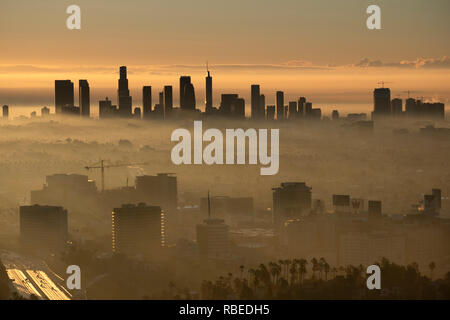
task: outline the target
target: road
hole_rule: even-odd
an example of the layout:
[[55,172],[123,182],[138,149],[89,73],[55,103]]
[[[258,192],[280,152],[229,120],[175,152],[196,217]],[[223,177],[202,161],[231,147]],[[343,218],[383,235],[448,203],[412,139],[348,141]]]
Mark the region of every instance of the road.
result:
[[32,280],[37,285],[38,285],[40,290],[42,290],[43,294],[50,300],[70,300],[70,298],[50,279],[46,273],[40,270],[26,270],[26,272]]
[[39,299],[43,299],[42,295],[40,293],[33,284],[21,270],[17,269],[8,269],[7,272],[9,278],[13,281],[13,285],[20,296],[24,297],[29,299],[32,295],[36,296]]

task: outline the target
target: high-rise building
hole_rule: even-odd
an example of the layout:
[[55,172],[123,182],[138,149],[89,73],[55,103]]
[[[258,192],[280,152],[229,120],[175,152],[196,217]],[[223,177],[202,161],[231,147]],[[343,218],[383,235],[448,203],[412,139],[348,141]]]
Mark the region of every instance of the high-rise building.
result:
[[386,116],[390,115],[391,111],[391,100],[390,89],[388,88],[378,88],[374,90],[374,108],[373,115],[374,117],[381,116]]
[[380,218],[382,215],[382,202],[380,201],[369,200],[368,203],[368,218],[371,220]]
[[105,100],[100,100],[99,103],[99,118],[109,118],[116,117],[118,114],[117,106],[112,105],[112,102],[106,96]]
[[273,105],[269,105],[268,107],[267,105],[267,109],[266,118],[268,120],[275,120],[275,106]]
[[332,197],[332,203],[334,207],[334,210],[336,214],[348,214],[351,212],[350,201],[350,195],[338,195],[334,194]]
[[277,91],[276,94],[276,104],[277,120],[281,120],[284,119],[285,108],[284,107],[284,93],[281,91]]
[[251,118],[254,119],[258,119],[261,117],[260,108],[261,97],[260,92],[260,86],[256,84],[252,84],[254,85],[251,85]]
[[332,113],[332,120],[338,120],[339,118],[339,111],[337,110],[333,110]]
[[143,102],[143,117],[144,119],[148,119],[151,117],[152,107],[152,87],[150,86],[144,86],[143,89],[143,94],[142,98]]
[[306,105],[305,107],[306,102],[306,98],[304,97],[300,97],[298,101],[298,117],[300,117],[301,118],[305,116],[306,112],[305,113]]
[[210,113],[213,107],[212,82],[212,77],[210,76],[210,72],[207,67],[207,77],[205,78],[206,86],[206,95],[205,108],[205,112]]
[[397,98],[393,98],[391,102],[391,112],[393,116],[397,116],[396,117],[401,115],[403,111],[402,109],[403,107],[403,103],[402,99]]
[[289,111],[289,119],[294,119],[296,118],[298,113],[297,107],[297,103],[296,101],[292,101],[290,102],[289,103],[288,109]]
[[165,245],[164,213],[159,206],[148,206],[143,203],[136,205],[124,205],[120,208],[114,208],[112,214],[112,248],[114,253],[133,254],[157,254],[159,249]]
[[66,210],[59,206],[47,206],[34,205],[30,206],[20,206],[20,238],[22,245],[28,248],[36,248],[46,251],[57,252],[66,244],[68,237],[68,219],[67,210]]
[[164,112],[166,117],[170,116],[171,112],[173,108],[173,94],[172,86],[164,86]]
[[183,109],[189,109],[187,104],[186,99],[185,93],[186,91],[185,87],[189,84],[191,83],[191,77],[189,76],[181,76],[180,79],[180,84],[179,88],[180,92],[180,108]]
[[87,80],[79,80],[79,102],[80,112],[82,116],[86,117],[90,117],[90,91],[89,84]]
[[194,87],[192,83],[187,83],[184,88],[184,97],[185,109],[190,110],[195,110],[196,108],[196,104],[195,91]]
[[41,117],[48,116],[50,113],[50,109],[48,107],[44,106],[45,107],[41,108]]
[[118,112],[121,117],[131,117],[132,113],[132,97],[130,96],[128,84],[127,73],[127,66],[120,66],[120,77],[118,80]]
[[2,117],[6,120],[8,119],[9,115],[9,106],[7,105],[3,105],[2,110]]
[[219,257],[227,254],[229,249],[229,227],[225,224],[224,220],[215,218],[204,219],[204,223],[197,225],[197,242],[199,250],[200,255],[210,257],[210,258]]
[[260,112],[260,117],[261,119],[265,119],[266,117],[266,110],[265,112],[266,106],[265,96],[266,95],[262,94],[260,96],[260,101],[259,105],[260,109],[259,114]]
[[311,187],[306,186],[305,182],[287,182],[281,183],[281,187],[273,188],[273,220],[276,227],[280,227],[285,221],[292,219],[297,219],[304,215],[309,214],[311,209],[312,201]]
[[55,80],[55,113],[63,113],[63,107],[74,107],[74,86],[72,80]]

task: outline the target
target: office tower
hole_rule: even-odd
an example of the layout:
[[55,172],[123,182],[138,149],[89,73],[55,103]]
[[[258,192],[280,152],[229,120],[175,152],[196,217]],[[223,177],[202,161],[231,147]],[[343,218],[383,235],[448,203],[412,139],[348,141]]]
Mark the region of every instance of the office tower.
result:
[[133,117],[136,119],[141,119],[141,109],[139,107],[135,107],[134,110]]
[[298,111],[297,108],[297,103],[296,101],[292,101],[290,102],[289,103],[288,109],[289,113],[289,119],[295,119],[297,116]]
[[374,117],[381,116],[386,116],[390,115],[391,111],[391,104],[390,89],[388,88],[378,88],[374,90],[374,108],[373,115]]
[[410,116],[414,116],[417,114],[416,105],[416,100],[413,98],[407,98],[405,102],[405,111],[406,115]]
[[269,120],[275,120],[275,106],[271,105],[273,106],[268,105],[270,106],[267,106],[267,110],[266,119]]
[[260,94],[260,86],[255,84],[251,86],[251,118],[254,119],[258,119],[261,117],[260,110],[261,95]]
[[99,118],[110,118],[115,117],[118,115],[118,111],[116,106],[112,105],[112,102],[106,96],[105,100],[100,100],[99,103]]
[[45,107],[41,108],[41,117],[48,116],[50,113],[50,109],[48,107],[44,106]]
[[403,103],[402,99],[397,98],[393,98],[391,102],[391,112],[393,116],[397,116],[396,117],[401,115],[403,111],[402,109],[403,107]]
[[173,93],[172,86],[164,86],[164,112],[166,117],[169,116],[173,108],[173,98],[172,91]]
[[194,87],[192,83],[187,83],[184,88],[184,97],[185,109],[188,110],[195,110],[196,108],[196,103],[195,92]]
[[29,206],[20,206],[20,239],[23,246],[30,248],[36,248],[57,253],[66,243],[68,236],[68,216],[66,210],[59,206],[48,206],[33,205]]
[[197,225],[197,242],[200,255],[212,258],[215,257],[219,257],[227,254],[229,249],[229,227],[225,224],[224,220],[215,218],[209,218],[204,220],[202,224]]
[[381,201],[377,201],[369,200],[368,203],[368,218],[369,220],[376,219],[380,218],[382,215],[382,203]]
[[192,82],[190,76],[181,76],[180,79],[180,84],[179,88],[180,92],[180,108],[183,109],[188,109],[187,103],[186,102],[185,91],[185,87]]
[[424,209],[423,212],[428,215],[439,215],[441,207],[442,196],[441,195],[441,190],[439,189],[432,189],[432,194],[430,195],[424,195],[424,206],[423,204]]
[[245,100],[242,98],[237,98],[234,102],[232,106],[232,113],[233,117],[238,118],[245,119]]
[[273,188],[273,220],[276,227],[280,227],[285,221],[292,219],[297,219],[310,213],[312,201],[311,187],[306,186],[305,182],[287,182],[281,183],[281,187]]
[[143,94],[142,98],[143,102],[143,117],[144,119],[148,119],[151,117],[152,107],[152,87],[150,86],[144,86],[143,89]]
[[114,253],[121,253],[130,255],[135,254],[142,254],[146,255],[156,253],[161,247],[165,245],[164,213],[159,206],[148,206],[143,203],[136,205],[129,204],[124,205],[120,208],[114,208],[112,214],[112,248]]
[[312,112],[313,108],[312,107],[312,103],[310,102],[305,102],[304,105],[304,117],[306,117],[310,118],[312,116]]
[[172,211],[176,209],[177,205],[177,177],[169,175],[168,173],[159,173],[155,176],[145,175],[136,177],[136,191],[140,200],[155,205],[161,206],[164,211]]
[[281,91],[277,91],[276,94],[276,104],[277,120],[281,120],[284,119],[285,110],[284,105],[284,93]]
[[304,117],[306,112],[305,111],[306,98],[304,97],[300,97],[298,101],[298,117],[300,118]]
[[333,110],[332,113],[332,120],[338,120],[339,118],[339,111],[337,110]]
[[208,257],[219,257],[224,255],[228,253],[229,247],[229,228],[224,222],[224,220],[215,218],[211,218],[211,203],[208,191],[207,205],[208,209],[208,218],[204,220],[203,224],[197,225],[197,242],[199,250],[200,255]]
[[85,117],[90,117],[90,91],[89,84],[87,80],[79,80],[79,106],[81,115]]
[[333,203],[335,213],[340,214],[346,214],[351,212],[350,203],[350,196],[348,195],[333,195],[332,198],[332,205]]
[[74,107],[74,87],[72,81],[68,80],[55,80],[55,113],[63,113],[63,107]]
[[127,70],[126,66],[120,66],[120,77],[118,80],[118,112],[121,117],[131,117],[132,113],[132,98],[129,93],[127,74]]
[[8,119],[9,115],[9,106],[7,105],[3,105],[2,110],[2,117],[6,120]]
[[260,117],[261,119],[265,119],[266,117],[266,110],[265,112],[266,106],[265,96],[266,95],[262,94],[260,96],[260,103],[259,105],[260,109],[259,114],[260,112]]
[[205,108],[205,112],[210,113],[213,107],[212,82],[212,77],[210,76],[210,72],[207,66],[207,77],[205,78],[206,86],[206,95]]

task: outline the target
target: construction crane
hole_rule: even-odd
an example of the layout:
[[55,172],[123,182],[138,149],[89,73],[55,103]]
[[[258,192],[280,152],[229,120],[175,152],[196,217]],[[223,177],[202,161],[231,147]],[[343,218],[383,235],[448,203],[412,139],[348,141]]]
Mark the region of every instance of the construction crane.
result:
[[379,82],[376,84],[381,85],[382,88],[384,88],[384,85],[387,83],[391,83],[393,82],[388,82],[383,81]]
[[102,193],[105,189],[105,169],[107,168],[120,167],[135,165],[145,165],[148,163],[127,163],[109,164],[104,165],[107,160],[101,160],[96,164],[92,166],[85,166],[86,171],[87,170],[96,169],[101,169],[101,185]]

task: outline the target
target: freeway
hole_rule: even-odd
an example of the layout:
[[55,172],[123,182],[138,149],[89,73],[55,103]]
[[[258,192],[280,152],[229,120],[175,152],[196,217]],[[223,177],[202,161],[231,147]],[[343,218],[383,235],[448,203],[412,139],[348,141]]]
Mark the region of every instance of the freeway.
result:
[[33,295],[35,296],[39,299],[43,299],[42,295],[40,294],[36,288],[22,271],[17,269],[8,269],[7,272],[8,276],[13,282],[13,284],[16,290],[19,295],[25,298],[30,298],[32,294]]
[[47,299],[52,300],[70,300],[70,298],[50,279],[46,273],[40,270],[26,270],[26,272],[29,276],[39,287],[47,298]]

